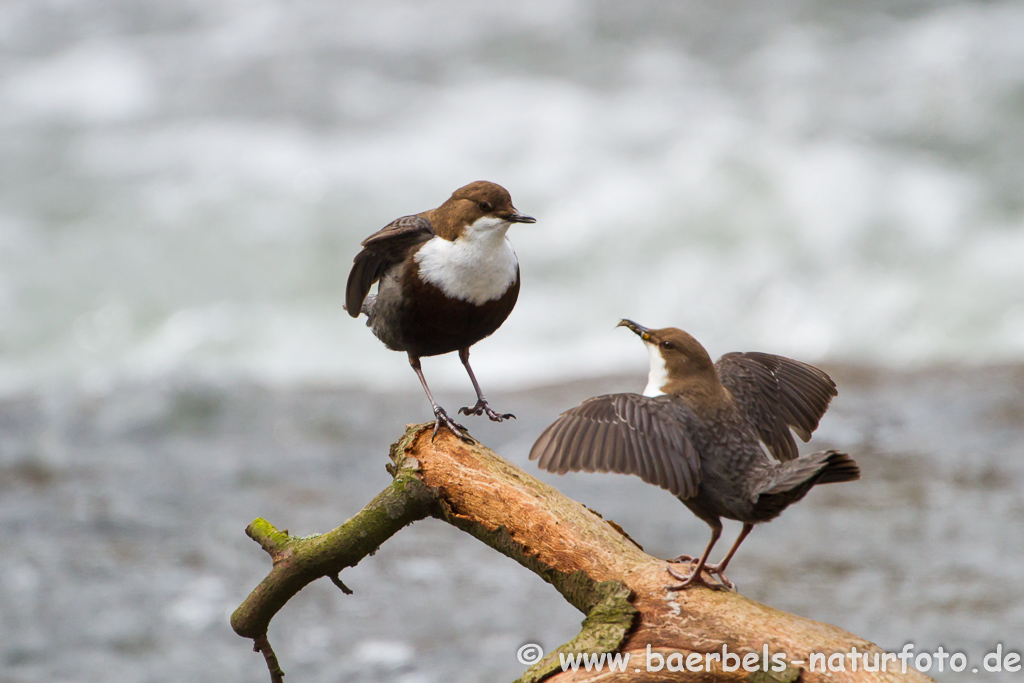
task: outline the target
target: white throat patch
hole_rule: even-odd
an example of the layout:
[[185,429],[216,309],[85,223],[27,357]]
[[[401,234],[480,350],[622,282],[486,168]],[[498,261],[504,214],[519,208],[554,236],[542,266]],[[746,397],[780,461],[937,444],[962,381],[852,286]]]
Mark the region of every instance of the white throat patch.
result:
[[451,241],[435,236],[416,252],[414,259],[418,265],[420,278],[439,288],[446,296],[478,305],[500,298],[516,280],[518,268],[518,260],[510,242],[504,237],[511,223],[495,217],[482,217],[468,227],[458,239]]
[[668,383],[668,378],[667,367],[658,346],[650,343],[645,342],[650,355],[650,367],[648,383],[643,392],[644,396],[653,397],[664,395],[663,387]]

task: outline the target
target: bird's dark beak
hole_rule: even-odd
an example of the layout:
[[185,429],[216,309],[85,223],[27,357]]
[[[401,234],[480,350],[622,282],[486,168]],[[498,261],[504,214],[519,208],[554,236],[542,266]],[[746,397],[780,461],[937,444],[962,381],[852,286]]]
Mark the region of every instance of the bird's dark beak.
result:
[[515,212],[504,219],[510,222],[517,223],[526,223],[531,224],[536,222],[536,219],[530,216],[516,212]]
[[632,331],[646,341],[650,339],[649,329],[642,326],[628,319],[623,319],[618,323],[617,327],[625,327]]

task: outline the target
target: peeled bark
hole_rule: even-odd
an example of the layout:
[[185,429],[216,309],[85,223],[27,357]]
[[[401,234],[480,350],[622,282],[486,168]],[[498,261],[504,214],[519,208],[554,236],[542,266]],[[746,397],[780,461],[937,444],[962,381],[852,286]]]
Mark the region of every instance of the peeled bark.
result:
[[[358,562],[403,527],[426,516],[441,518],[511,558],[551,583],[567,601],[586,615],[580,635],[531,667],[518,681],[632,681],[848,681],[932,680],[911,668],[904,675],[901,662],[889,655],[883,671],[864,671],[864,657],[842,656],[848,653],[866,654],[869,668],[883,662],[880,648],[839,628],[776,610],[734,593],[697,587],[669,593],[665,561],[648,555],[617,526],[475,442],[465,442],[443,430],[431,441],[432,424],[412,427],[391,449],[393,483],[357,515],[330,533],[308,538],[292,537],[258,518],[246,530],[274,559],[273,569],[232,616],[232,626],[238,634],[251,639],[267,659],[273,681],[282,675],[265,636],[271,618],[301,588],[317,578],[329,577],[344,590],[337,573]],[[627,653],[631,656],[624,672],[598,670],[561,671],[559,653]],[[738,658],[722,662],[723,648]],[[828,671],[821,660],[833,662]],[[841,658],[845,671],[836,669]]]

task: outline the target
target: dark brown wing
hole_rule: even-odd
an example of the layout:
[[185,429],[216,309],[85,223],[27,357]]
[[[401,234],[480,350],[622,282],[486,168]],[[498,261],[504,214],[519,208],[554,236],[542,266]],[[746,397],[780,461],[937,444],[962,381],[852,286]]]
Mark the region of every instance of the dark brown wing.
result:
[[790,428],[804,441],[808,441],[828,407],[831,399],[837,395],[836,385],[828,375],[816,367],[784,357],[762,353],[727,353],[715,363],[721,382],[730,392],[771,453],[782,462],[798,457],[798,450]]
[[349,275],[346,290],[346,309],[352,317],[358,317],[363,302],[372,286],[384,273],[389,267],[404,260],[409,248],[432,238],[435,234],[429,220],[422,216],[412,215],[397,219],[361,242],[363,249],[354,259],[354,263]]
[[650,398],[628,393],[598,396],[585,401],[579,406],[565,412],[541,434],[531,450],[530,460],[539,460],[538,465],[545,470],[562,474],[568,471],[598,471],[634,474],[647,482],[665,488],[682,499],[695,495],[700,477],[699,455],[686,435],[686,423],[694,418],[688,407],[680,401],[669,396]]

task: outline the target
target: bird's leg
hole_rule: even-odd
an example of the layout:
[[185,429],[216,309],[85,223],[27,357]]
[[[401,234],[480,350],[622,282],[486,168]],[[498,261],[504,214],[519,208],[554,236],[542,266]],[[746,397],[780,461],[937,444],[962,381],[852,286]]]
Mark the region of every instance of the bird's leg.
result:
[[459,350],[459,358],[465,367],[474,387],[478,400],[476,404],[472,407],[464,407],[459,410],[459,414],[472,415],[481,415],[485,414],[493,421],[500,422],[506,419],[515,419],[514,415],[510,413],[506,414],[499,414],[492,409],[483,395],[479,384],[469,363],[469,347]]
[[720,522],[716,522],[712,527],[712,535],[706,548],[689,575],[685,576],[676,572],[670,564],[667,568],[668,573],[675,578],[681,580],[681,584],[668,586],[665,590],[676,591],[695,585],[701,585],[713,589],[725,588],[725,584],[710,583],[703,578],[702,573],[705,567],[707,559],[713,547],[722,533],[722,526]]
[[753,528],[754,524],[745,523],[741,532],[723,560],[716,565],[706,564],[705,570],[714,575],[726,586],[732,590],[735,590],[735,585],[724,576],[724,571],[740,545]]
[[409,354],[409,360],[410,364],[416,373],[431,404],[435,417],[435,423],[431,441],[436,437],[439,427],[443,425],[449,429],[455,435],[463,439],[467,439],[467,437],[463,432],[466,428],[452,420],[444,410],[435,402],[422,372],[419,357]]

